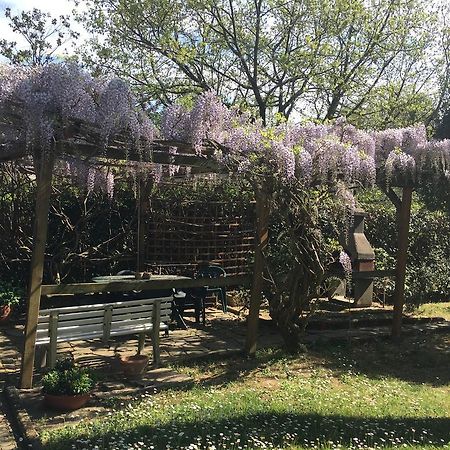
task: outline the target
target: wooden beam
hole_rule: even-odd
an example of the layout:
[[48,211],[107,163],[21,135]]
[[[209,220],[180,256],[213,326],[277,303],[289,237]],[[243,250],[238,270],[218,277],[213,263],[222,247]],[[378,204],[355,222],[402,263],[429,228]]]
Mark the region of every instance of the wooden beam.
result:
[[225,166],[211,156],[181,153],[177,154],[170,154],[166,148],[156,148],[151,152],[151,157],[147,158],[141,154],[131,150],[127,153],[126,148],[109,146],[102,153],[97,145],[84,142],[61,141],[64,148],[64,152],[72,156],[81,156],[87,158],[94,158],[96,157],[127,162],[125,161],[149,162],[157,164],[171,164],[183,166],[192,166],[207,173],[210,172],[215,172],[219,173],[228,171]]
[[52,189],[52,178],[54,162],[53,154],[50,153],[36,161],[36,166],[37,182],[34,225],[33,248],[31,263],[31,272],[30,277],[24,342],[22,355],[20,388],[31,388],[32,384],[35,350],[36,333],[38,320],[44,264],[45,249],[47,240],[48,218],[51,191]]
[[101,283],[84,283],[51,285],[42,285],[42,295],[76,294],[80,294],[104,292],[127,292],[135,290],[141,291],[158,290],[177,288],[179,289],[205,286],[212,287],[245,286],[250,286],[252,277],[249,275],[239,275],[222,277],[213,279],[207,278],[192,279],[188,278],[182,279],[159,279],[120,281]]
[[256,352],[258,332],[260,306],[262,298],[264,265],[265,265],[263,252],[268,242],[268,225],[269,211],[268,194],[263,190],[257,188],[255,192],[256,200],[256,225],[255,248],[255,257],[249,311],[247,322],[247,333],[245,347],[245,351],[248,356],[254,356]]
[[406,272],[408,241],[409,228],[411,209],[412,194],[413,188],[411,187],[404,187],[399,211],[398,212],[399,223],[398,240],[398,247],[396,267],[396,278],[394,296],[393,300],[394,304],[392,328],[392,337],[397,340],[401,334],[402,320],[404,301],[405,282]]

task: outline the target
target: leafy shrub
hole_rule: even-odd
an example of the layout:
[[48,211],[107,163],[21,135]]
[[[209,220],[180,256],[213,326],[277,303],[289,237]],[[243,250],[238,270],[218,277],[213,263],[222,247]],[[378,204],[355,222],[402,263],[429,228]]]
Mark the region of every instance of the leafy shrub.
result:
[[54,395],[81,395],[89,392],[95,387],[95,381],[91,374],[85,369],[75,366],[72,360],[68,359],[63,359],[57,363],[54,370],[52,370],[45,375],[42,380],[43,390],[44,393]]
[[23,291],[19,288],[8,282],[0,281],[0,305],[12,306],[19,305],[23,296]]

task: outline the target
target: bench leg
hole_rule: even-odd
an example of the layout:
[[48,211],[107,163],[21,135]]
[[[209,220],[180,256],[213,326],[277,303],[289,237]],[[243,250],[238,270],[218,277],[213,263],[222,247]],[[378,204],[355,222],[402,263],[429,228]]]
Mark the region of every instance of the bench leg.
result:
[[49,368],[52,369],[55,367],[56,361],[57,352],[56,343],[56,339],[51,343],[48,348],[47,355],[47,363]]
[[156,330],[156,332],[153,331],[152,339],[153,351],[153,363],[155,367],[159,367],[160,363],[160,358],[159,337],[159,330]]
[[50,340],[47,355],[47,362],[50,369],[54,368],[56,363],[57,349],[57,343],[58,321],[58,313],[51,311],[49,319],[49,332]]
[[142,352],[144,348],[145,344],[145,333],[141,333],[139,336],[138,347],[138,352],[136,352],[140,355]]

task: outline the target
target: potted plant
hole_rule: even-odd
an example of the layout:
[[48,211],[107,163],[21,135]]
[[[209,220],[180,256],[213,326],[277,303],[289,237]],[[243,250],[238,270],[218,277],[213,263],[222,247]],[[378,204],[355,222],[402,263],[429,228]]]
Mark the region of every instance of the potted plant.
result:
[[22,291],[18,288],[7,282],[0,282],[0,322],[6,321],[10,316],[14,307],[20,303],[22,296]]
[[76,366],[72,360],[70,358],[57,361],[55,368],[42,377],[42,391],[44,395],[44,401],[46,405],[54,409],[69,410],[77,409],[85,405],[89,399],[92,391],[95,385],[95,382],[91,374],[85,369]]
[[143,372],[147,365],[149,361],[149,357],[145,355],[141,355],[139,352],[133,355],[120,355],[119,358],[120,365],[123,373],[127,378],[136,378],[140,376]]

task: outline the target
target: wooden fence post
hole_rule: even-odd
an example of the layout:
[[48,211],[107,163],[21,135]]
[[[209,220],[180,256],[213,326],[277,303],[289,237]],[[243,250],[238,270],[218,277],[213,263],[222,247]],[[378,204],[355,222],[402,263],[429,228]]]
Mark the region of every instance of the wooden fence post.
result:
[[26,322],[21,367],[21,371],[20,388],[31,388],[32,384],[35,352],[35,347],[38,318],[40,304],[42,280],[44,267],[45,249],[47,240],[48,218],[52,181],[54,158],[52,154],[48,154],[36,161],[36,181],[37,185],[36,194],[33,247],[31,262],[31,270],[29,286]]
[[391,332],[393,339],[397,339],[401,336],[402,319],[404,300],[405,283],[408,243],[409,226],[410,220],[412,195],[413,187],[404,187],[403,190],[402,197],[398,212],[398,222],[399,226],[398,237],[398,248],[396,266],[396,278],[394,296],[393,300],[394,304],[392,328]]
[[264,261],[263,251],[268,242],[269,199],[267,193],[259,188],[255,189],[256,203],[256,225],[255,248],[255,258],[248,319],[247,320],[247,333],[245,347],[246,354],[250,356],[254,356],[256,352],[258,332],[260,306],[262,298],[263,283]]

